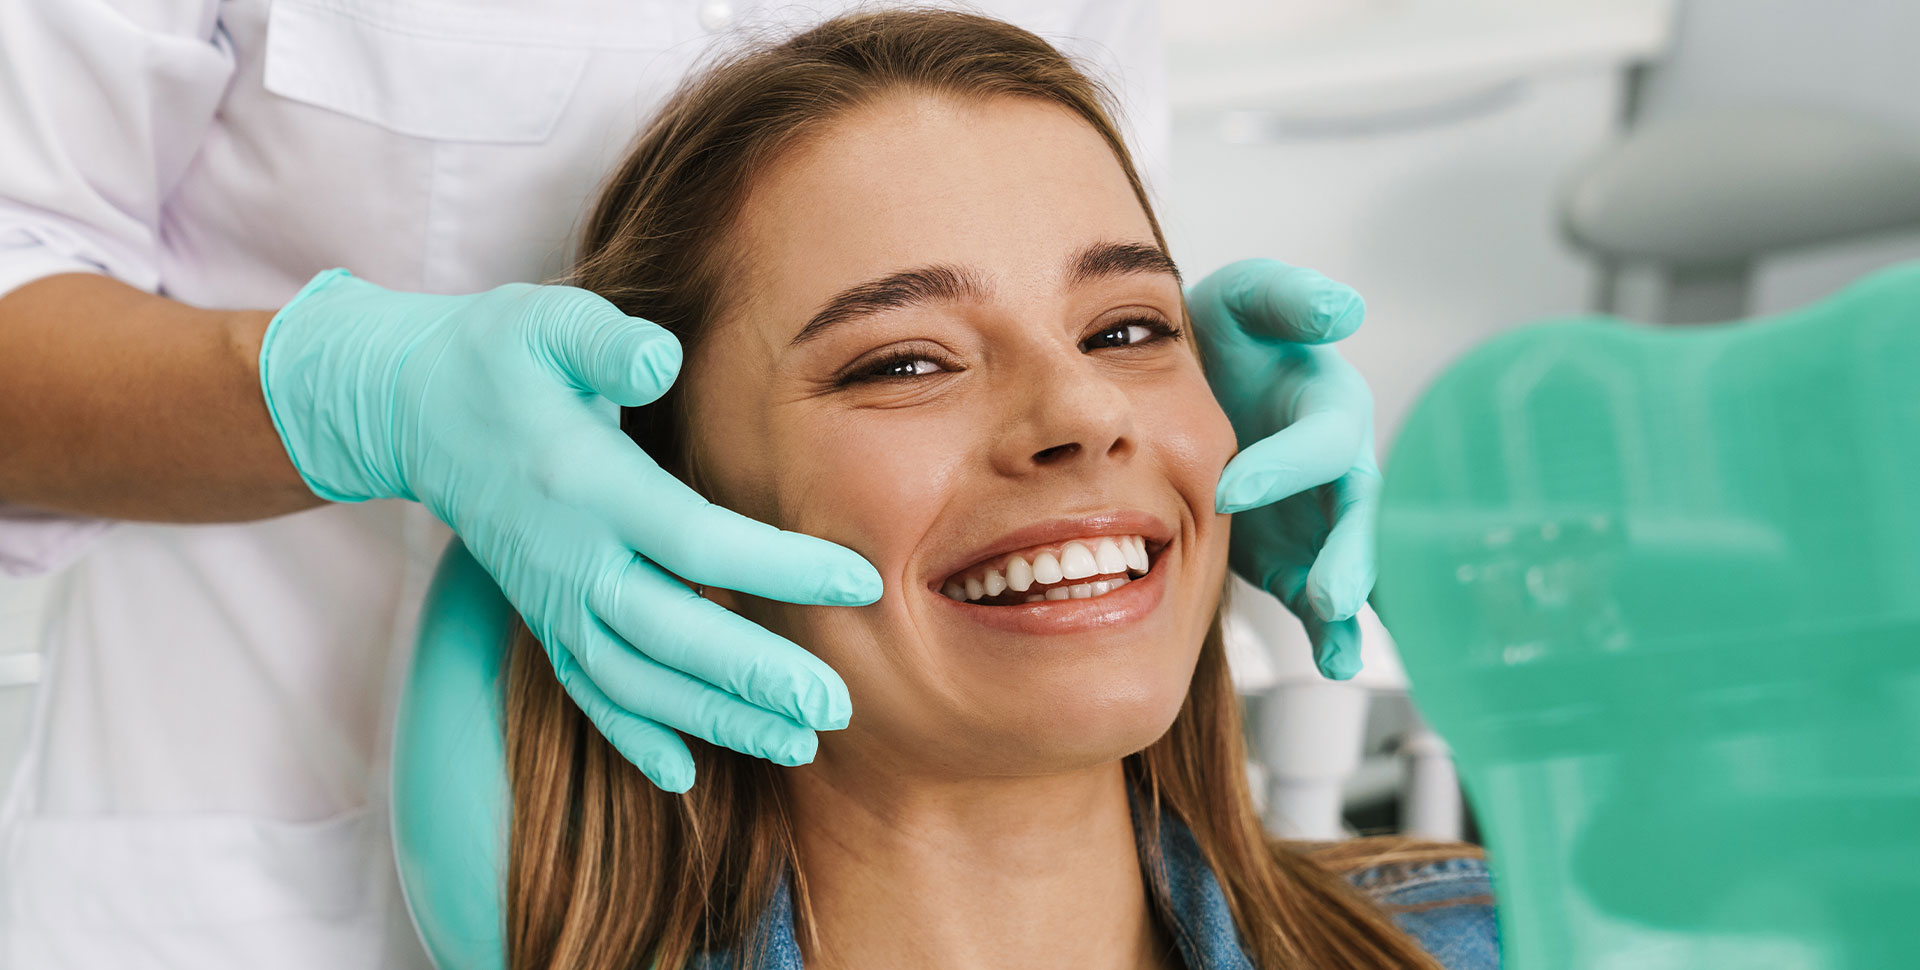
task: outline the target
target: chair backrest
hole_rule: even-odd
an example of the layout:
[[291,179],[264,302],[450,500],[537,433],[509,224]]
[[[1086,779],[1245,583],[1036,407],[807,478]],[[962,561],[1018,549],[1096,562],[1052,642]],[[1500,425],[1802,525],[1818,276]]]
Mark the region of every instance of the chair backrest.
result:
[[456,538],[443,555],[425,603],[416,650],[401,703],[394,741],[392,792],[393,835],[401,884],[414,924],[435,964],[442,970],[499,970],[505,966],[504,895],[510,798],[503,732],[506,639],[513,612],[495,584]]
[[1423,712],[1450,743],[1493,861],[1505,966],[1516,968],[1887,967],[1909,963],[1920,945],[1920,705],[1920,264],[1882,272],[1817,305],[1777,318],[1675,331],[1598,318],[1525,327],[1475,349],[1438,379],[1404,425],[1386,471],[1376,607],[1394,635]]

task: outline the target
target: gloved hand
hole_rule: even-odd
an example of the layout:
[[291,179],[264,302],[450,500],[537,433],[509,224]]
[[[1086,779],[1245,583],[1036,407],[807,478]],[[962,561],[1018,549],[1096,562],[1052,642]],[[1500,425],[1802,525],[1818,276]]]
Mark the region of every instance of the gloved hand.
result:
[[1312,643],[1316,666],[1326,678],[1345,681],[1360,670],[1359,631],[1355,615],[1371,591],[1376,576],[1373,536],[1381,483],[1373,444],[1373,399],[1361,375],[1328,344],[1354,332],[1365,315],[1358,293],[1315,272],[1271,260],[1246,260],[1224,267],[1195,286],[1188,297],[1213,390],[1233,424],[1242,450],[1224,470],[1216,495],[1217,510],[1236,514],[1230,556],[1234,569],[1249,582],[1272,593],[1302,621]]
[[545,646],[562,685],[615,747],[664,790],[684,791],[693,783],[694,763],[677,730],[788,766],[811,761],[820,731],[847,725],[851,701],[840,677],[810,652],[702,598],[663,569],[696,583],[797,603],[860,606],[882,595],[880,575],[859,555],[824,540],[782,531],[710,504],[658,467],[619,430],[617,405],[639,406],[657,399],[676,377],[683,357],[675,337],[582,289],[517,284],[467,296],[395,293],[336,270],[318,274],[275,316],[264,337],[259,364],[268,408],[295,465],[315,494],[335,502],[400,497],[420,501],[456,531]]

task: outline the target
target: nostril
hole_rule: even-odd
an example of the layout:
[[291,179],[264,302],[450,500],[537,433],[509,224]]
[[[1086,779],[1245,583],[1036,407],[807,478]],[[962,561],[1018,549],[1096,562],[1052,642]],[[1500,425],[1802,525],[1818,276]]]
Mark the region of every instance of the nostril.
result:
[[1033,455],[1033,460],[1038,464],[1046,464],[1070,457],[1077,453],[1081,446],[1077,443],[1068,443],[1041,450]]

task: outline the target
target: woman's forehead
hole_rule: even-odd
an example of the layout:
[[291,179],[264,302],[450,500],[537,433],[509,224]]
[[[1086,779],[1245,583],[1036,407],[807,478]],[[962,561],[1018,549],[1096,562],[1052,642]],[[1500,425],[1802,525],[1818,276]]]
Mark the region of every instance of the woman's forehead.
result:
[[753,291],[784,309],[817,309],[847,285],[928,264],[956,267],[982,283],[1010,290],[1063,286],[1078,254],[1099,243],[1154,243],[1152,226],[1111,146],[1086,120],[1062,106],[1027,98],[959,98],[917,93],[888,98],[844,114],[783,154],[756,177],[736,228],[736,262],[755,277]]

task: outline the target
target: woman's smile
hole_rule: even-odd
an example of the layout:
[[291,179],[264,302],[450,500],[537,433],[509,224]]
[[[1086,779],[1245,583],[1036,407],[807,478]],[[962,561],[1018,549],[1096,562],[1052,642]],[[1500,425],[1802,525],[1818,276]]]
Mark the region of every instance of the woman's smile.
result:
[[1058,586],[1042,600],[1008,605],[955,601],[943,595],[937,597],[953,614],[964,620],[1020,634],[1051,635],[1106,629],[1142,620],[1153,613],[1163,600],[1166,586],[1164,558],[1138,578],[1077,584],[1078,588],[1096,587],[1104,591],[1074,595],[1070,586]]
[[1024,634],[1049,635],[1116,626],[1145,618],[1163,598],[1174,532],[1160,517],[1137,510],[1113,510],[1090,515],[1056,518],[1016,529],[959,558],[969,564],[956,569],[937,567],[926,586],[961,620]]
[[1003,556],[996,554],[988,562],[956,573],[941,587],[942,594],[955,601],[1000,606],[1100,595],[1148,572],[1150,564],[1149,540],[1139,534],[1090,536],[1038,546]]

